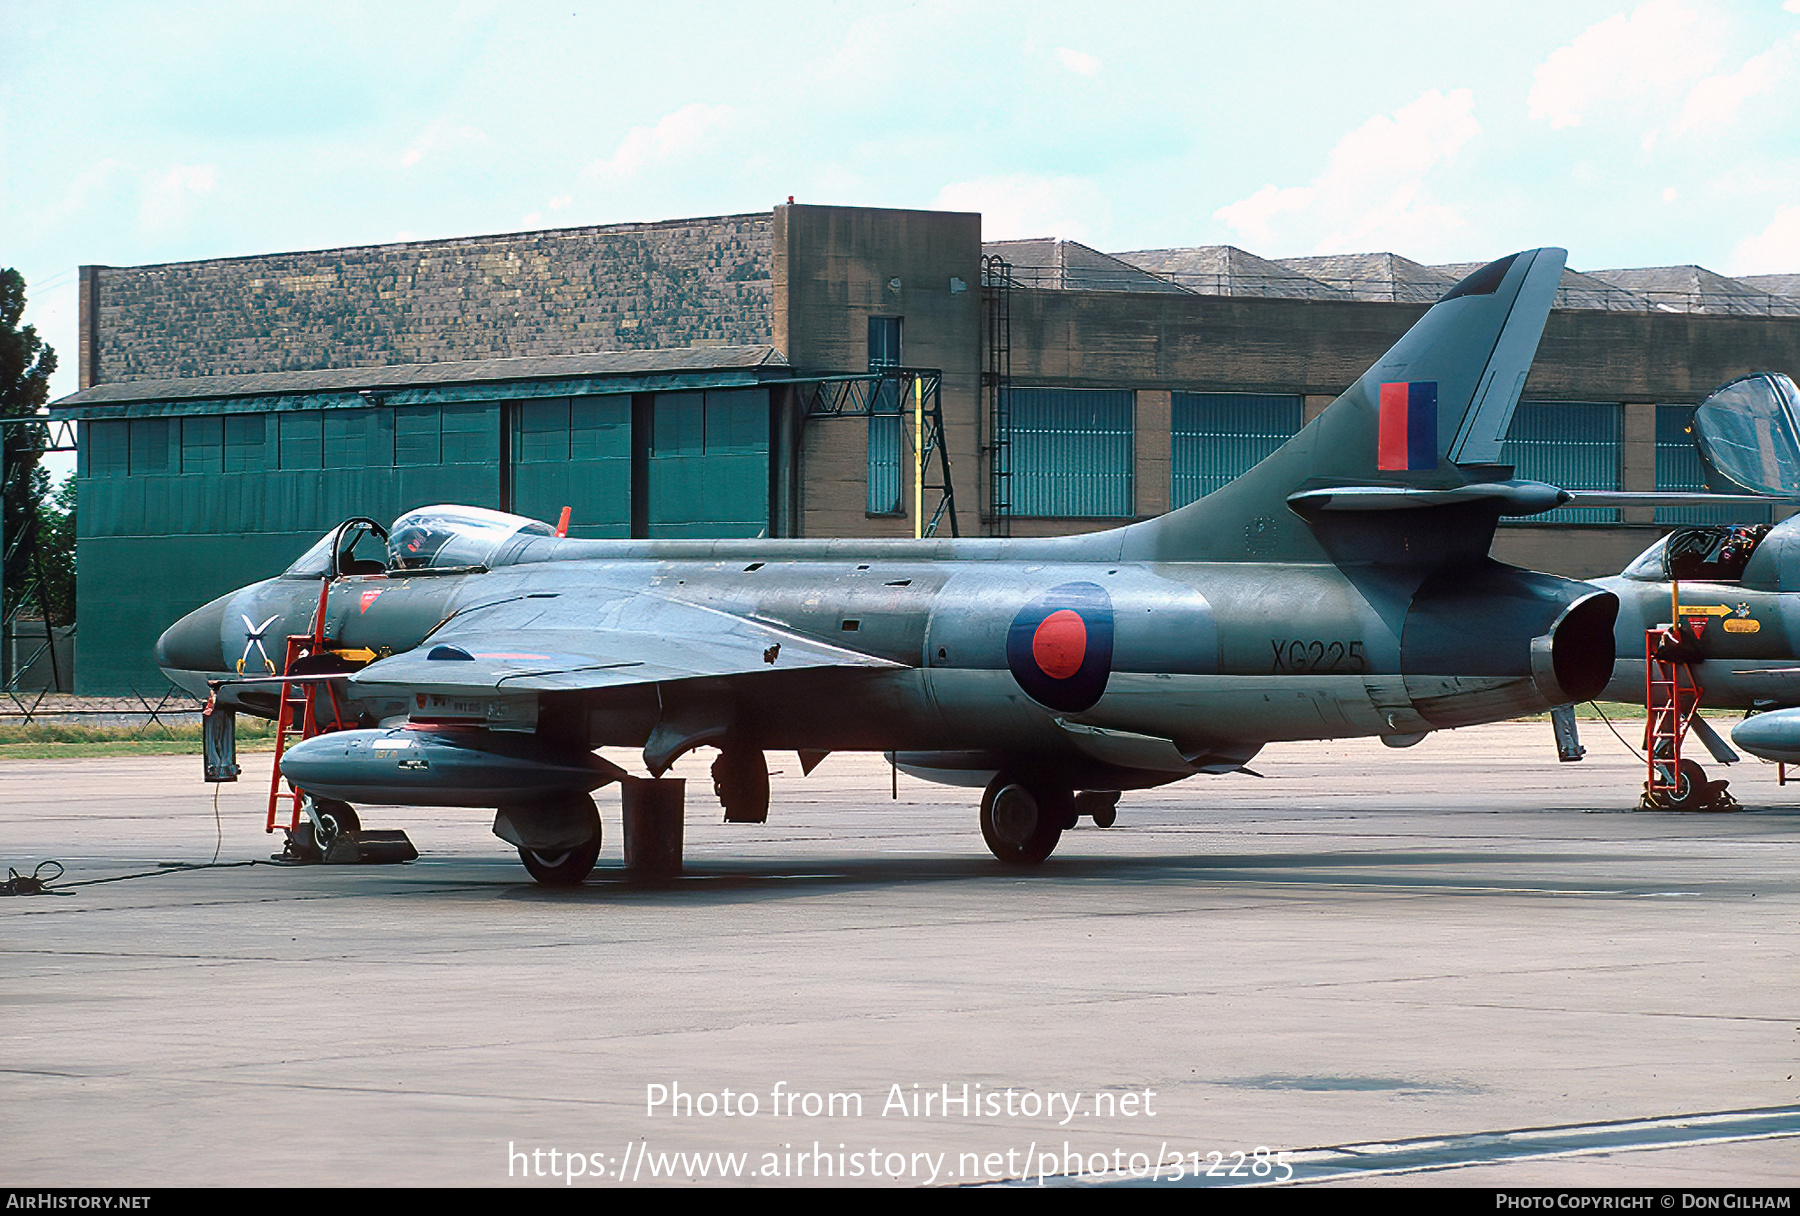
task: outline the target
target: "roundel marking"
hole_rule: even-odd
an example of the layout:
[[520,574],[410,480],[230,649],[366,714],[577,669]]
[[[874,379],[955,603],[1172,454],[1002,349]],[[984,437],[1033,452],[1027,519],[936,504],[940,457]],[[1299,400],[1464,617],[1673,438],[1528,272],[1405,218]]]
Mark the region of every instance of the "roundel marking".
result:
[[1047,708],[1077,713],[1097,703],[1105,691],[1113,658],[1114,620],[1111,599],[1104,587],[1092,582],[1069,582],[1051,588],[1020,609],[1009,626],[1006,643],[1007,665],[1021,689]]
[[1032,656],[1038,668],[1053,679],[1066,680],[1077,674],[1084,659],[1087,645],[1087,630],[1082,618],[1076,611],[1061,608],[1048,616],[1036,627],[1032,642]]

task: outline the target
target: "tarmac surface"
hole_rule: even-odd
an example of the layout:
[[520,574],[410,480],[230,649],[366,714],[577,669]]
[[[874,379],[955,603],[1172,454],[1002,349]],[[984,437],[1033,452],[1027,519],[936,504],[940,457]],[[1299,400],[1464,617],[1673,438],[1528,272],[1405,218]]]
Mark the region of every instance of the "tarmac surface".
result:
[[261,829],[269,756],[244,754],[244,781],[212,792],[195,757],[0,761],[0,862],[24,872],[47,857],[68,867],[54,894],[0,900],[0,1171],[7,1186],[552,1185],[600,1186],[734,1182],[941,1185],[1003,1179],[1120,1183],[1151,1172],[1189,1184],[1293,1181],[1397,1185],[1715,1187],[1791,1185],[1800,1173],[1800,798],[1755,761],[1727,772],[1746,810],[1712,815],[1633,812],[1643,768],[1596,723],[1583,723],[1588,760],[1559,766],[1546,722],[1441,733],[1404,752],[1371,741],[1271,746],[1242,774],[1125,796],[1114,828],[1072,830],[1046,865],[1023,873],[989,859],[976,829],[976,793],[891,776],[879,758],[835,755],[804,779],[792,756],[776,755],[770,824],[721,824],[700,754],[677,767],[689,780],[686,873],[665,883],[630,882],[621,871],[616,791],[599,796],[608,837],[597,873],[578,891],[537,889],[482,812],[364,808],[365,827],[406,829],[423,857],[405,866],[251,866],[278,847]]

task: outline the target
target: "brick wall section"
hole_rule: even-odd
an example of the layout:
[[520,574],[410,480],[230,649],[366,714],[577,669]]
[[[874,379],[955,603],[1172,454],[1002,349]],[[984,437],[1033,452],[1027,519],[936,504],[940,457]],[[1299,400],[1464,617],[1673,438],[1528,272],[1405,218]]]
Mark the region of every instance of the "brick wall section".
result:
[[616,225],[125,268],[92,267],[98,311],[91,359],[83,358],[81,384],[246,373],[710,345],[765,344],[771,342],[772,215],[758,213],[656,223]]

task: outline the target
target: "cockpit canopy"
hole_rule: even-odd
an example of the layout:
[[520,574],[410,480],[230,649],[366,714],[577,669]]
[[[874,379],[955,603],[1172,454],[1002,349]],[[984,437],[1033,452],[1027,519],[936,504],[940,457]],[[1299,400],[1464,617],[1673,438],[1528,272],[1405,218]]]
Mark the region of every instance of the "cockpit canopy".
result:
[[541,521],[477,507],[454,505],[420,507],[403,515],[387,530],[367,518],[352,519],[324,536],[283,573],[288,578],[320,578],[349,573],[409,572],[487,567],[496,564],[510,541],[519,536],[555,536],[554,529]]
[[1641,581],[1687,581],[1740,582],[1749,560],[1770,530],[1770,525],[1715,525],[1681,528],[1656,542],[1625,569],[1624,577]]

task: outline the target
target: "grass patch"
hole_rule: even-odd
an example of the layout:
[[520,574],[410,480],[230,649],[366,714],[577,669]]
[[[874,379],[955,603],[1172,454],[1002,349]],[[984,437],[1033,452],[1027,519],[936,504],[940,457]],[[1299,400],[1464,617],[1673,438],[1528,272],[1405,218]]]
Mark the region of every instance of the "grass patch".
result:
[[[0,722],[0,759],[71,758],[101,757],[115,755],[155,755],[200,754],[203,749],[202,727],[198,724],[144,724],[101,726],[59,722],[34,722],[27,725]],[[240,716],[237,723],[238,750],[249,752],[273,750],[274,724],[269,720]]]

